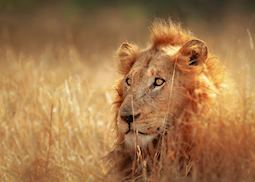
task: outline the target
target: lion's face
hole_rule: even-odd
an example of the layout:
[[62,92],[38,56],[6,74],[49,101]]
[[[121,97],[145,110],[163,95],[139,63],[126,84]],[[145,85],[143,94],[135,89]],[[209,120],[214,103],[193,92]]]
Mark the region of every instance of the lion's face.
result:
[[166,129],[170,128],[174,122],[182,113],[185,107],[189,85],[192,86],[193,78],[197,75],[189,72],[196,70],[201,66],[202,60],[206,60],[207,52],[205,45],[201,41],[195,40],[191,40],[183,46],[170,46],[158,49],[149,49],[144,51],[140,51],[133,45],[127,44],[123,44],[120,49],[119,52],[121,62],[120,69],[123,74],[123,78],[120,84],[123,101],[120,106],[117,115],[117,125],[119,133],[123,136],[125,143],[129,146],[134,147],[135,143],[141,146],[145,146],[149,142],[159,135],[164,133]]
[[[174,69],[174,61],[170,61],[171,57],[168,56],[161,53],[153,53],[149,56],[145,53],[141,55],[134,64],[132,68],[127,75],[125,75],[122,81],[123,93],[124,99],[119,110],[118,117],[118,126],[121,133],[125,134],[125,136],[129,143],[129,137],[136,133],[138,137],[138,141],[142,142],[142,145],[146,144],[147,139],[152,139],[159,134],[162,133],[167,124],[171,124],[173,119],[183,102],[184,98],[184,91],[181,87],[180,83],[176,82],[172,86],[172,81]],[[176,91],[171,93],[171,88]],[[175,98],[173,100],[169,97]]]

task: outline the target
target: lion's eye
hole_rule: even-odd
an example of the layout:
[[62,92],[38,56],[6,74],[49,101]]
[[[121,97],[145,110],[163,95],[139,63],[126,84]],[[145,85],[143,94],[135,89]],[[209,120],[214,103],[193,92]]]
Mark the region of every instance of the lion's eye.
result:
[[155,80],[153,84],[155,87],[158,86],[160,86],[164,84],[165,80],[161,78],[155,78]]
[[128,86],[131,86],[131,79],[130,78],[126,78],[126,80],[125,81]]

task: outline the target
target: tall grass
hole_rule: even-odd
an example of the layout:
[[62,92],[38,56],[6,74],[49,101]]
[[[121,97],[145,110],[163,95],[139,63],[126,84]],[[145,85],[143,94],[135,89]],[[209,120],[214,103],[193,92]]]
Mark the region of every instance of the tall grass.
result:
[[[6,53],[4,67],[1,67],[0,85],[0,102],[1,106],[0,123],[0,135],[1,139],[0,146],[0,181],[86,181],[90,180],[95,181],[102,177],[106,170],[100,160],[106,153],[113,142],[109,141],[112,137],[111,116],[112,88],[111,90],[112,79],[104,76],[104,80],[91,75],[95,73],[95,70],[89,70],[86,66],[82,64],[73,50],[66,48],[66,52],[61,58],[63,62],[55,66],[51,64],[52,58],[49,52],[45,52],[40,58],[31,58],[23,56],[9,50]],[[108,80],[108,84],[103,83]]]
[[[0,74],[0,181],[96,181],[103,180],[108,169],[102,159],[111,149],[115,140],[115,134],[113,130],[113,114],[112,106],[115,81],[118,77],[115,63],[112,56],[117,41],[125,38],[125,33],[130,37],[134,37],[140,42],[144,42],[143,32],[146,21],[141,17],[134,23],[132,28],[123,23],[121,18],[115,19],[108,24],[97,17],[96,24],[88,32],[82,33],[83,28],[61,32],[61,28],[54,30],[56,37],[49,37],[58,44],[50,43],[37,47],[37,52],[32,45],[36,45],[36,40],[43,44],[45,40],[41,37],[36,38],[35,34],[21,32],[8,35],[1,47]],[[187,178],[178,176],[175,169],[169,163],[169,167],[165,168],[160,180],[169,181],[254,181],[255,177],[255,97],[252,85],[254,81],[254,34],[251,29],[245,29],[237,34],[243,38],[239,41],[232,38],[236,36],[223,31],[210,34],[202,33],[202,37],[206,38],[210,47],[214,47],[226,66],[236,83],[236,90],[238,94],[236,100],[238,107],[233,111],[228,109],[228,102],[223,107],[221,102],[214,115],[203,121],[199,121],[194,124],[195,131],[193,136],[197,147],[191,152],[195,160],[192,164],[192,175]],[[193,23],[197,32],[206,32],[204,27],[198,27]],[[100,32],[101,27],[108,27],[101,36]],[[119,31],[118,26],[123,25],[123,31]],[[38,27],[34,30],[43,34]],[[238,31],[230,27],[230,32]],[[65,41],[61,40],[61,35],[65,36]],[[29,35],[33,36],[34,41],[29,39]],[[28,44],[27,49],[23,48]],[[17,39],[12,39],[12,35]]]

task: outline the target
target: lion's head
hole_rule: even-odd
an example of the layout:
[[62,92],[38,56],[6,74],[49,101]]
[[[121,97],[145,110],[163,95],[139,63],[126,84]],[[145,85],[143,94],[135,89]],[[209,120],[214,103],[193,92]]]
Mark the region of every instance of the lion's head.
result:
[[117,88],[118,95],[116,101],[116,123],[119,140],[118,142],[124,144],[127,148],[132,150],[136,146],[145,147],[157,137],[163,134],[177,122],[181,120],[188,120],[189,114],[194,113],[204,112],[208,103],[216,97],[222,80],[222,72],[219,67],[217,59],[211,56],[208,52],[208,48],[204,42],[194,37],[189,33],[180,28],[180,26],[173,23],[157,22],[153,24],[151,31],[152,41],[152,46],[142,50],[133,44],[123,43],[118,50],[118,58],[120,62],[119,71],[123,76]]

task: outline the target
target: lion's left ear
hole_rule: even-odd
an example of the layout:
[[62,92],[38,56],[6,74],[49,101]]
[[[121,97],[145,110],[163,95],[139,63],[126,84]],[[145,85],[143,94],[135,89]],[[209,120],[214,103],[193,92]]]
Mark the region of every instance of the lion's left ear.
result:
[[195,67],[200,65],[206,61],[208,54],[207,46],[206,45],[203,41],[195,39],[193,39],[184,44],[182,47],[179,51],[179,55],[181,58],[184,64],[189,66],[191,67]]
[[139,52],[139,48],[135,44],[127,43],[122,43],[117,52],[117,55],[120,62],[119,65],[119,69],[120,73],[124,74],[124,75],[128,73],[136,60],[138,52]]

